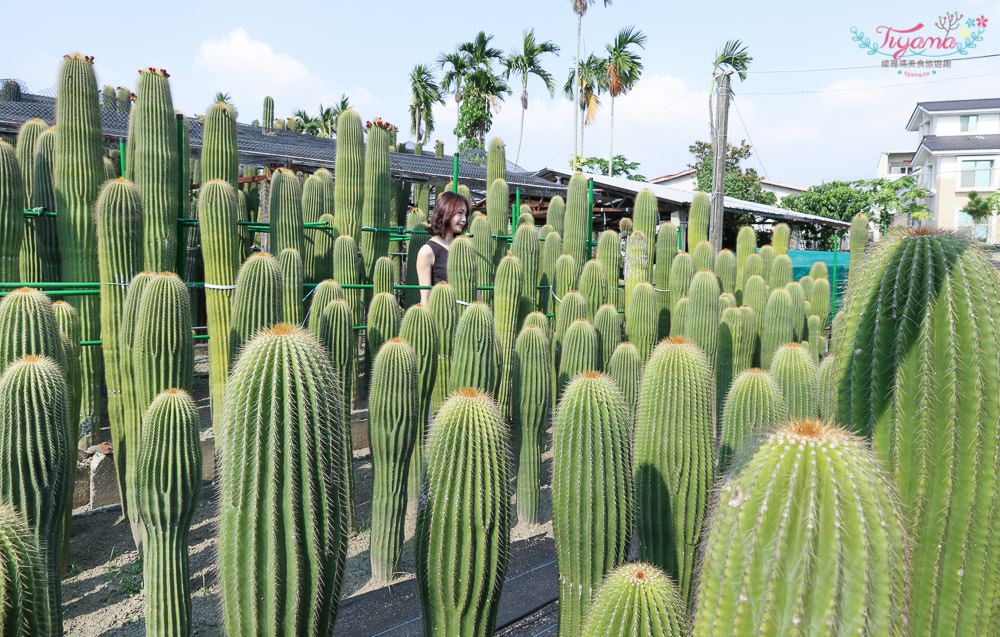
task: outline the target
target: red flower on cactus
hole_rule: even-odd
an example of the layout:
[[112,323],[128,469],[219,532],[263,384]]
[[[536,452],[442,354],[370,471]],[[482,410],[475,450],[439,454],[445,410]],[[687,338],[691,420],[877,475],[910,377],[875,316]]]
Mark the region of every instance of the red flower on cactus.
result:
[[981,16],[976,19],[976,26],[983,28],[986,28],[988,20],[986,17],[981,15]]

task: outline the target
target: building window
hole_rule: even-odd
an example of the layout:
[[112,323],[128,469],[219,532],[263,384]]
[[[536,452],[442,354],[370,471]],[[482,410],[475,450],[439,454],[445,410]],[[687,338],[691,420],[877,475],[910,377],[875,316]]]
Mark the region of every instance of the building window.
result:
[[988,238],[988,223],[989,217],[985,218],[982,223],[976,224],[971,217],[960,209],[957,213],[955,230],[958,235],[985,242]]
[[962,168],[960,186],[963,188],[990,188],[992,183],[992,178],[993,160],[966,160],[961,162]]
[[960,116],[960,126],[961,132],[977,132],[978,115]]

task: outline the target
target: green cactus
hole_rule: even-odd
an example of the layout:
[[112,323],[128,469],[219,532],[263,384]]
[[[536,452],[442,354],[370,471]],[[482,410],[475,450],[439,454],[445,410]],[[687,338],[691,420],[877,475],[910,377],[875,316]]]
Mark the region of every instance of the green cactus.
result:
[[821,261],[816,261],[811,265],[809,274],[814,280],[823,279],[829,280],[828,268],[825,262]]
[[524,273],[521,295],[521,303],[526,304],[534,309],[539,292],[541,243],[533,225],[521,224],[515,230],[511,247],[511,253],[521,261]]
[[766,282],[770,282],[772,269],[775,258],[777,255],[772,245],[765,245],[760,248],[759,255],[761,257],[763,270],[762,276]]
[[[567,293],[576,288],[577,273],[575,261],[571,255],[564,253],[558,257],[555,264],[554,291],[557,301],[561,301]],[[558,308],[556,308],[556,314],[558,314]]]
[[811,299],[812,289],[814,282],[814,278],[808,275],[801,277],[798,281],[802,287],[804,295],[805,301],[808,303]]
[[596,331],[591,323],[584,318],[577,318],[566,329],[560,340],[560,357],[558,363],[559,369],[557,379],[557,399],[561,398],[569,382],[582,373],[599,370],[599,343]]
[[201,489],[201,451],[199,435],[200,421],[196,404],[189,394],[180,389],[166,389],[153,400],[143,418],[144,424],[137,468],[137,502],[145,533],[143,567],[146,631],[150,635],[188,635],[191,627],[191,605],[189,583],[188,534]]
[[75,308],[64,301],[55,301],[52,306],[63,347],[63,370],[67,379],[68,422],[71,444],[75,448],[78,444],[87,447],[94,443],[98,432],[91,430],[84,430],[81,435],[80,415],[83,389],[80,362],[80,353],[81,331],[79,315]]
[[[119,176],[111,160],[108,156],[103,156],[102,160],[104,171],[104,182],[115,178]],[[26,241],[22,245],[22,254],[27,250],[31,251],[32,256],[35,256],[35,247],[32,242],[29,249],[27,240],[29,235],[26,234]]]
[[658,308],[657,299],[657,293],[649,283],[639,283],[633,289],[625,309],[625,335],[627,340],[635,345],[644,361],[648,359],[651,352],[657,341],[658,336],[657,313]]
[[[332,216],[334,212],[334,193],[335,187],[332,175],[327,169],[321,168],[304,180],[302,196],[302,216],[305,223],[322,223],[324,214],[331,217],[327,222],[331,227],[335,224]],[[310,228],[304,228],[304,250],[303,254],[305,281],[313,282],[329,277],[332,272],[328,250],[320,250],[320,243],[329,242],[330,230]]]
[[573,257],[576,265],[576,276],[578,276],[585,262],[591,258],[591,250],[588,243],[592,238],[589,233],[590,210],[588,188],[588,180],[580,173],[575,173],[570,179],[567,192],[567,199],[565,219],[565,232],[561,233],[564,250]]
[[743,295],[743,304],[753,309],[756,314],[757,320],[757,327],[758,337],[763,341],[763,334],[765,313],[768,296],[768,290],[767,285],[762,276],[754,274],[750,276],[745,283]]
[[538,290],[539,309],[546,314],[554,314],[556,302],[553,296],[556,277],[556,268],[559,258],[562,254],[561,240],[558,232],[552,232],[546,235],[542,251],[540,271],[540,287],[546,288]]
[[669,292],[670,270],[672,263],[678,252],[678,231],[672,222],[667,222],[659,226],[656,243],[656,260],[654,268],[654,287],[657,291],[658,311],[658,338],[666,337],[669,333],[670,327],[671,296]]
[[14,282],[20,280],[19,261],[25,229],[24,214],[24,197],[21,170],[18,165],[16,151],[10,144],[0,141],[0,282]]
[[[410,282],[414,282],[418,281],[418,276],[416,267],[417,259],[417,255],[422,247],[426,244],[430,237],[429,234],[423,234],[417,232],[411,234],[407,245],[406,270],[405,281]],[[419,302],[420,298],[420,290],[408,289],[404,292],[405,296],[405,305],[411,306]],[[425,215],[421,215],[421,219],[413,224],[411,229],[415,231],[427,232],[428,226]]]
[[236,114],[232,106],[224,102],[218,102],[210,107],[203,124],[202,147],[200,169],[200,182],[205,184],[216,179],[229,183],[235,190],[238,186],[237,181],[239,175],[239,162],[237,146]]
[[[486,201],[486,215],[493,233],[497,235],[508,235],[510,227],[509,219],[510,215],[509,196],[509,189],[505,180],[500,177],[499,181],[493,180],[489,182]],[[501,240],[494,243],[494,251],[492,257],[492,264],[494,268],[499,264],[499,260],[506,254],[506,241]]]
[[[333,252],[333,271],[334,277],[341,285],[357,285],[361,283],[361,265],[356,240],[349,234],[342,234],[335,240]],[[364,302],[364,294],[361,289],[353,288],[345,288],[345,297],[353,310],[355,325],[362,325],[365,313]]]
[[6,584],[0,591],[0,633],[13,637],[29,637],[37,635],[48,635],[54,633],[47,603],[47,576],[44,558],[34,531],[21,513],[12,505],[0,502],[0,576]]
[[896,495],[878,461],[861,439],[835,426],[798,419],[770,434],[734,476],[722,484],[706,535],[692,634],[742,636],[772,634],[907,635],[907,538]]
[[695,245],[691,255],[694,264],[695,270],[705,270],[714,271],[715,267],[715,252],[711,245],[708,241],[702,241]]
[[695,193],[688,213],[687,252],[692,253],[700,241],[708,241],[710,209],[710,201],[707,193],[699,191]]
[[[364,139],[360,117],[353,109],[347,109],[340,114],[337,123],[337,150],[335,160],[335,226],[340,232],[351,236],[356,244],[361,241],[362,210],[365,193],[365,178]],[[335,274],[335,278],[346,284],[340,277]]]
[[720,286],[723,292],[734,294],[736,290],[736,277],[737,263],[735,254],[731,250],[723,249],[716,255],[713,269],[719,280]]
[[318,283],[311,296],[311,302],[307,318],[307,330],[316,340],[321,340],[322,324],[324,311],[328,304],[336,299],[345,300],[345,291],[339,283],[332,279],[327,279]]
[[398,337],[402,314],[401,310],[393,294],[383,292],[374,296],[368,310],[366,325],[366,355],[369,361],[373,361],[383,344],[393,338]]
[[608,292],[608,302],[613,303],[618,310],[624,309],[624,293],[618,286],[622,271],[622,255],[620,238],[617,232],[609,229],[600,233],[596,252],[598,261],[604,266]]
[[518,521],[525,524],[540,524],[539,505],[541,462],[545,433],[548,428],[549,410],[552,400],[551,390],[552,386],[549,341],[544,328],[537,325],[525,325],[515,343],[513,362],[512,419],[513,427],[512,436],[514,447],[513,456],[517,474],[516,500]]
[[808,323],[808,348],[814,362],[818,365],[824,353],[825,345],[824,330],[825,326],[821,322],[820,318],[816,314],[809,316]]
[[304,249],[304,235],[302,209],[302,189],[296,175],[288,169],[280,168],[271,175],[269,212],[270,220],[270,249],[277,255],[287,248],[295,249],[301,255]]
[[56,361],[65,374],[68,367],[64,358],[65,352],[58,325],[50,299],[45,294],[30,288],[17,288],[0,299],[0,370],[5,369],[12,361],[27,355],[44,356]]
[[626,274],[625,281],[624,298],[627,306],[630,294],[635,285],[640,282],[650,282],[652,277],[652,264],[648,260],[650,248],[645,234],[640,231],[635,231],[629,235],[626,248],[625,269]]
[[675,306],[671,316],[670,337],[682,337],[686,332],[686,328],[689,302],[689,298],[686,296],[680,299]]
[[488,306],[477,301],[466,307],[454,330],[454,343],[448,381],[449,392],[469,387],[475,388],[492,396],[495,395],[499,375],[498,360],[498,347],[493,315]]
[[763,330],[760,335],[761,341],[761,366],[766,369],[770,369],[772,359],[777,351],[781,346],[794,340],[794,332],[793,323],[797,318],[793,312],[794,307],[791,296],[783,287],[772,290],[768,297],[764,313]]
[[[128,135],[134,138],[131,161],[127,162],[126,178],[133,180],[142,196],[144,228],[144,268],[153,271],[172,271],[177,265],[178,238],[176,217],[181,204],[177,187],[180,161],[177,130],[177,123],[167,74],[163,70],[150,68],[140,70],[136,93],[137,98],[130,117],[133,121]],[[60,247],[64,243],[60,235]],[[61,126],[57,138],[61,137]]]
[[744,277],[742,281],[744,289],[745,289],[747,283],[752,276],[756,275],[764,279],[764,263],[760,254],[755,253],[750,255],[747,259],[744,265]]
[[608,361],[606,368],[608,374],[616,383],[625,398],[630,426],[634,429],[635,418],[638,401],[640,383],[644,366],[644,360],[635,345],[626,341],[618,344]]
[[722,311],[719,321],[719,337],[718,354],[715,367],[716,381],[716,414],[722,414],[725,400],[733,379],[751,366],[756,336],[756,318],[752,310],[744,306],[743,308],[729,307]]
[[566,206],[565,202],[561,196],[555,195],[549,202],[546,215],[546,223],[552,226],[561,237],[564,232],[564,225]]
[[808,350],[797,343],[789,343],[779,348],[774,355],[769,371],[777,382],[787,403],[789,417],[794,419],[807,418],[815,418],[818,413],[817,376],[817,367]]
[[609,285],[604,265],[596,259],[591,259],[584,266],[579,279],[579,291],[586,300],[588,308],[588,318],[593,320],[599,308],[608,301]]
[[[588,315],[586,300],[578,291],[567,291],[556,309],[555,327],[552,345],[552,363],[557,371],[561,352],[561,343],[566,331],[573,322],[581,318],[586,319]],[[557,388],[553,387],[554,394]]]
[[719,297],[720,293],[718,281],[713,272],[706,270],[701,270],[693,276],[689,289],[689,300],[687,310],[685,336],[700,348],[705,355],[710,368],[714,369],[716,360],[719,337]]
[[659,222],[658,202],[654,193],[649,188],[643,188],[635,198],[635,208],[633,214],[633,227],[636,232],[643,232],[649,241],[647,261],[652,268],[655,258],[655,251],[654,240]]
[[787,224],[782,222],[776,225],[773,230],[772,239],[772,245],[776,255],[787,255],[789,250],[790,238],[790,228]]
[[224,628],[228,635],[291,634],[331,634],[335,622],[347,549],[347,498],[341,477],[344,467],[342,406],[334,372],[321,346],[299,328],[281,324],[260,333],[247,347],[233,368],[226,392],[226,430],[220,454],[220,496],[218,556]]
[[812,314],[819,316],[821,324],[825,325],[829,318],[831,299],[830,288],[828,280],[824,278],[819,278],[814,280],[809,298],[809,309]]
[[[16,140],[16,157],[22,181],[22,209],[29,208],[32,194],[35,158],[35,147],[39,136],[48,129],[47,123],[41,119],[33,118],[23,123],[19,129]],[[22,215],[23,223],[23,233],[18,260],[20,281],[30,282],[35,281],[44,281],[42,254],[40,250],[38,221],[42,217],[26,217]],[[10,190],[16,184],[7,182],[7,175],[0,178],[0,208],[9,205],[7,199],[11,194]],[[7,224],[8,214],[4,211],[0,216],[0,223]],[[5,174],[10,168],[0,168]],[[7,155],[0,163],[5,164]]]
[[267,253],[259,252],[251,254],[240,268],[236,281],[236,288],[232,303],[232,315],[229,347],[230,369],[235,362],[245,344],[254,338],[257,332],[280,322],[282,307],[282,274],[279,261]]
[[[694,263],[690,255],[685,252],[680,252],[675,257],[671,265],[669,279],[669,292],[671,308],[671,313],[681,298],[687,296],[691,279],[695,272]],[[671,332],[674,328],[671,324]]]
[[72,483],[71,464],[75,465],[75,456],[70,460],[71,445],[67,408],[67,389],[62,371],[54,360],[35,355],[28,355],[12,362],[0,377],[0,453],[6,459],[0,471],[0,498],[24,515],[41,550],[47,584],[47,612],[54,634],[61,633],[62,619],[59,577],[59,562],[66,508],[71,502]]
[[771,289],[786,287],[792,280],[792,263],[787,254],[777,254],[772,262],[768,284]]
[[432,418],[449,393],[451,363],[454,350],[455,333],[460,314],[458,309],[457,298],[454,288],[448,282],[440,282],[431,289],[428,301],[428,308],[433,316],[437,327],[438,341],[438,362],[431,403],[431,412]]
[[[32,192],[25,195],[30,195],[32,208],[40,207],[46,210],[55,210],[56,204],[54,181],[56,134],[54,127],[50,127],[39,136],[35,144]],[[61,276],[61,268],[59,256],[56,217],[41,216],[34,219],[37,247],[42,263],[43,281],[59,281]]]
[[737,307],[736,297],[733,293],[725,292],[721,292],[718,298],[719,310],[720,319],[722,313],[728,308],[733,308]]
[[281,322],[297,325],[303,324],[304,311],[303,272],[304,267],[300,253],[295,248],[284,248],[281,252],[278,259],[282,277],[282,299]]
[[236,281],[240,266],[241,248],[237,231],[237,210],[238,202],[236,191],[228,181],[216,179],[205,182],[199,190],[198,207],[199,227],[201,231],[205,278],[205,304],[210,338],[209,343],[209,368],[210,400],[213,410],[213,422],[221,421],[222,407],[230,360],[229,341]]
[[265,96],[263,104],[262,124],[262,128],[266,130],[273,129],[275,120],[274,115],[274,102],[272,96]]
[[673,581],[664,573],[653,565],[637,562],[625,564],[610,573],[597,593],[581,633],[582,637],[603,637],[609,635],[628,635],[636,637],[682,637],[688,634],[688,612]]
[[476,300],[476,291],[478,272],[475,249],[471,240],[463,235],[454,239],[451,245],[447,266],[447,272],[448,280],[455,289],[458,301],[465,303],[470,303]]
[[612,355],[614,351],[621,342],[623,334],[623,316],[617,311],[613,305],[605,303],[594,314],[594,327],[597,332],[599,344],[598,353],[598,370],[606,371]]
[[407,496],[407,481],[412,452],[418,438],[418,412],[419,394],[416,353],[410,344],[399,338],[390,338],[378,351],[373,363],[369,401],[369,434],[372,462],[372,485],[370,555],[371,570],[375,581],[386,582],[391,581],[402,552]]
[[395,286],[398,284],[397,275],[396,262],[390,256],[383,256],[376,259],[372,281],[373,286],[372,291],[373,295],[382,292],[388,292],[395,296],[396,292]]
[[[631,541],[633,514],[629,418],[624,398],[613,380],[595,371],[588,371],[575,377],[568,385],[554,417],[553,430],[553,527],[559,570],[559,631],[561,635],[578,635],[591,602],[605,575],[626,561]],[[567,344],[572,334],[572,327],[567,336]],[[588,324],[580,321],[573,326]]]
[[[469,223],[470,232],[473,236],[471,240],[475,250],[476,259],[475,263],[476,287],[483,287],[491,286],[493,282],[491,275],[496,271],[494,260],[498,242],[493,238],[494,231],[488,218],[481,214],[476,214]],[[483,301],[492,306],[494,294],[492,290],[481,290],[480,295]]]
[[418,385],[417,432],[411,458],[407,492],[410,503],[415,503],[419,493],[421,468],[421,449],[429,419],[433,390],[435,385],[438,362],[439,350],[437,326],[433,315],[428,308],[419,304],[409,308],[404,315],[400,329],[400,338],[411,344],[417,356],[417,379]]
[[850,247],[849,272],[854,274],[864,258],[868,237],[868,217],[862,213],[857,213],[852,219],[849,235]]
[[714,468],[715,404],[711,371],[703,354],[697,346],[683,338],[671,338],[661,342],[651,356],[643,373],[637,412],[634,451],[634,469],[639,557],[662,568],[678,582],[682,600],[690,600],[692,591],[696,549],[707,509]]
[[835,356],[825,356],[819,365],[817,373],[817,379],[819,402],[819,416],[821,420],[829,422],[837,420],[837,381],[836,377],[838,370]]
[[519,301],[523,283],[524,273],[520,260],[513,256],[507,255],[501,259],[495,275],[495,289],[494,316],[497,344],[497,358],[500,368],[496,397],[498,407],[505,420],[509,420],[511,416],[512,368],[514,348],[520,325],[519,314]]
[[[381,126],[374,125],[369,128],[366,142],[364,184],[364,195],[361,218],[364,225],[377,228],[387,228],[389,224],[389,216],[391,200],[391,180],[389,156],[389,131]],[[387,254],[389,249],[389,234],[385,232],[362,232],[360,242],[366,279],[371,282],[374,272],[374,265],[377,258]]]
[[18,102],[22,101],[22,93],[20,84],[15,80],[11,79],[7,79],[0,86],[0,102]]
[[526,204],[521,204],[517,220],[514,225],[517,227],[526,224],[534,226],[534,216],[530,205]]
[[780,387],[773,377],[767,372],[758,368],[750,368],[742,371],[732,382],[725,399],[725,406],[722,412],[721,433],[719,444],[719,458],[718,475],[724,475],[728,473],[732,463],[738,462],[739,454],[759,436],[768,432],[774,427],[786,422],[788,418],[788,408]]
[[805,306],[805,296],[801,284],[796,281],[789,281],[784,287],[791,297],[792,303],[792,309],[794,340],[801,341],[805,339],[806,318],[804,314]]
[[493,137],[488,144],[487,152],[486,185],[491,186],[496,179],[506,179],[506,170],[505,149],[503,141],[498,137]]
[[541,328],[545,334],[547,338],[551,338],[551,324],[545,314],[539,311],[534,311],[526,315],[522,324],[522,328],[531,325]]
[[1000,544],[993,512],[1000,497],[996,484],[1000,463],[995,451],[1000,445],[998,394],[1000,390],[1000,353],[998,349],[1000,314],[995,300],[999,281],[989,261],[968,239],[933,230],[914,228],[890,235],[872,247],[851,277],[838,318],[833,353],[837,360],[837,415],[841,422],[871,439],[875,451],[888,469],[900,493],[907,527],[914,531],[913,581],[921,583],[908,591],[912,634],[984,634],[996,632],[1000,620],[998,552]]
[[134,97],[128,87],[120,86],[117,89],[117,112],[126,115],[130,113],[131,108]]
[[471,388],[464,388],[444,402],[431,427],[425,445],[426,470],[422,486],[416,533],[417,573],[424,633],[484,637],[493,633],[500,594],[509,557],[510,538],[506,427],[492,400],[483,393]]

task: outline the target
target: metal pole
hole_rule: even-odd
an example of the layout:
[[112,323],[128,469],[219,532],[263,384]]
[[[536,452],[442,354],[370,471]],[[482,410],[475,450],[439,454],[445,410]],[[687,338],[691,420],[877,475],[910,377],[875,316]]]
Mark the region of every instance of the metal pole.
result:
[[454,156],[453,169],[453,192],[457,193],[458,191],[459,162],[459,157],[457,151]]
[[124,177],[126,169],[126,165],[125,140],[120,140],[119,144],[120,162],[121,176]]

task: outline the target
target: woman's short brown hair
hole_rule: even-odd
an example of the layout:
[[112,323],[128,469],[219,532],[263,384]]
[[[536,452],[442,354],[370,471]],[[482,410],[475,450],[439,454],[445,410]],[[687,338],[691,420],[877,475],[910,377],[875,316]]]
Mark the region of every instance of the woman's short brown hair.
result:
[[469,202],[464,196],[454,192],[447,191],[440,194],[437,198],[430,221],[429,228],[430,235],[443,236],[446,229],[454,216],[463,211],[468,216],[470,209]]

